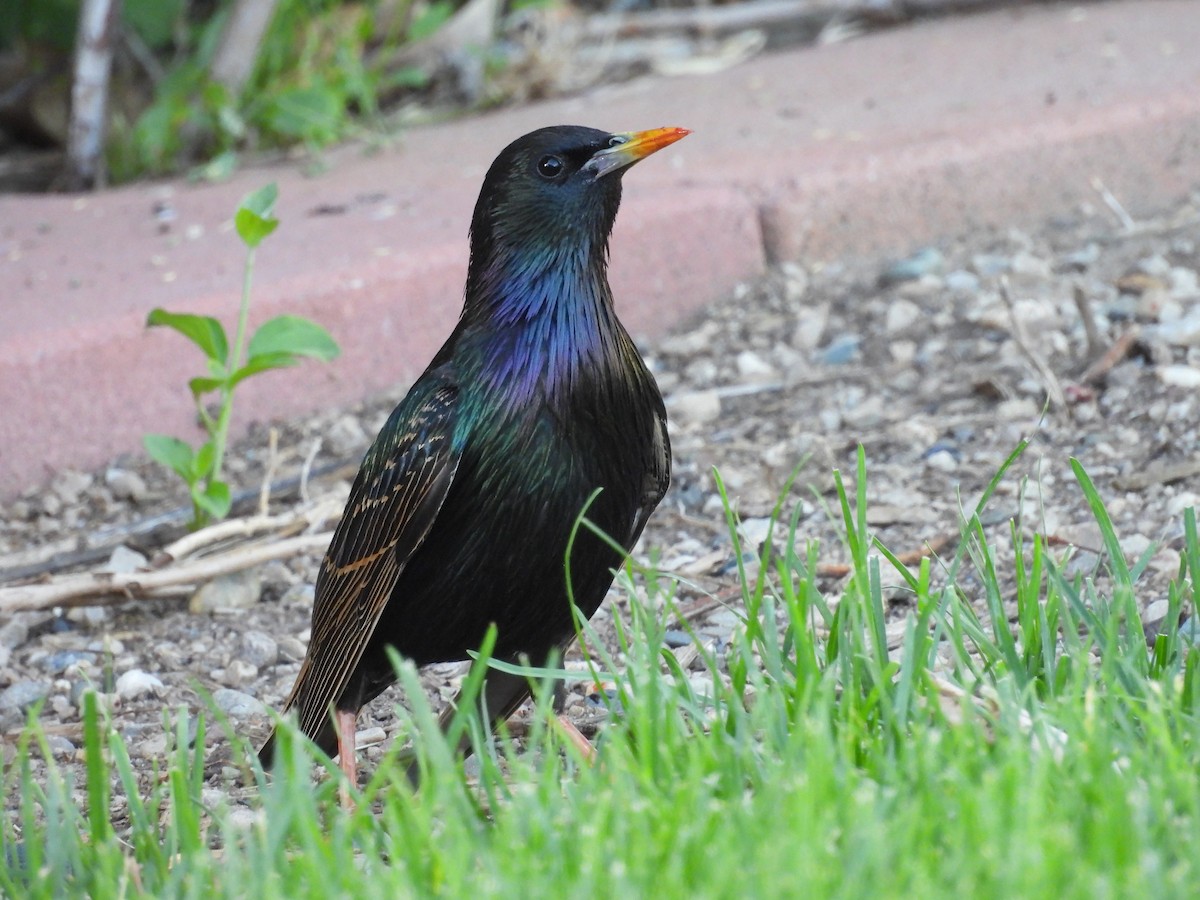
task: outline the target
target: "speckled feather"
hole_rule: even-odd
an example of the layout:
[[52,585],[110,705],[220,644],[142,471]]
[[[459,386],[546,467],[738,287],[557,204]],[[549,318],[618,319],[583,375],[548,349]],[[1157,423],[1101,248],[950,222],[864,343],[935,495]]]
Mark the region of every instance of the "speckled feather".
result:
[[[587,517],[628,550],[668,486],[670,454],[663,401],[634,344],[616,317],[606,274],[608,239],[620,199],[620,177],[589,178],[584,166],[614,138],[593,128],[557,127],[528,134],[504,149],[488,172],[472,220],[470,262],[463,310],[456,329],[386,423],[365,458],[318,576],[309,649],[285,708],[297,709],[300,727],[328,753],[337,747],[330,709],[357,710],[395,680],[385,649],[389,645],[419,665],[467,658],[493,622],[498,627],[497,657],[540,661],[574,636],[563,564],[568,536],[589,495],[602,488]],[[586,616],[593,614],[607,591],[621,556],[588,531],[579,532],[571,560],[574,600]],[[565,161],[569,177],[555,184],[538,175],[537,166],[548,154]],[[525,694],[524,685],[514,680],[491,712],[506,716]],[[265,763],[273,757],[273,735],[260,753]]]

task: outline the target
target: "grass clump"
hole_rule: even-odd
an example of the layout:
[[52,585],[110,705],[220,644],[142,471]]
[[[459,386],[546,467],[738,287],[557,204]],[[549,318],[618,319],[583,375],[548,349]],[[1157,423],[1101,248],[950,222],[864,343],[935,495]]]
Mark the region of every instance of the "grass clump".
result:
[[[485,737],[470,716],[461,720],[479,755],[478,775],[471,780],[439,734],[412,668],[401,666],[424,782],[414,793],[392,749],[349,814],[337,808],[336,771],[313,784],[307,746],[286,733],[276,778],[259,783],[250,817],[202,805],[202,760],[180,735],[155,794],[139,799],[124,749],[93,704],[86,711],[87,776],[80,803],[60,776],[34,784],[27,764],[12,767],[5,787],[21,808],[3,824],[6,852],[25,861],[0,874],[0,890],[18,896],[394,897],[398,896],[911,897],[1180,897],[1193,895],[1200,855],[1198,675],[1175,624],[1182,604],[1190,604],[1200,553],[1194,511],[1185,512],[1185,547],[1167,625],[1148,650],[1137,612],[1142,561],[1126,562],[1096,490],[1080,466],[1075,473],[1110,551],[1103,570],[1072,577],[1037,537],[1016,540],[1013,559],[997,559],[979,516],[1019,449],[963,523],[963,539],[954,557],[908,569],[872,540],[866,525],[866,467],[861,452],[852,488],[837,482],[851,574],[840,597],[824,593],[816,579],[816,547],[801,545],[797,518],[774,523],[778,533],[740,579],[745,614],[728,645],[703,644],[691,668],[664,645],[664,631],[676,625],[675,582],[660,573],[627,567],[619,577],[631,603],[615,657],[590,640],[592,672],[615,680],[618,710],[601,735],[598,763],[585,766],[552,726],[548,680],[539,681],[539,713],[519,755],[508,740]],[[912,596],[906,619],[889,622],[883,597],[899,582]],[[116,829],[109,818],[113,787],[128,800],[128,824]]]

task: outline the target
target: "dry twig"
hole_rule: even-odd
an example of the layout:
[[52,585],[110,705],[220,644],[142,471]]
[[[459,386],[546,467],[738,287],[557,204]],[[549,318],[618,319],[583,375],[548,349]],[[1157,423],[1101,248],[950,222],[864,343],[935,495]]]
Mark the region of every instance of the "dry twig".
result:
[[1012,336],[1014,341],[1041,377],[1045,389],[1052,403],[1063,410],[1067,408],[1065,393],[1057,377],[1048,364],[1034,348],[1024,325],[1018,316],[1008,288],[1007,278],[1001,277],[999,286],[1000,296],[1009,312],[1012,325]]

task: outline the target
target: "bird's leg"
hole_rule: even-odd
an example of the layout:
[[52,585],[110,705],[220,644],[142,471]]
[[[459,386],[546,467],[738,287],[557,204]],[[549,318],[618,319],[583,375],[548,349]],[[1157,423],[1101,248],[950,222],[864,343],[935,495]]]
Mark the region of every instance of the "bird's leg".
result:
[[557,718],[564,731],[566,738],[580,753],[586,762],[593,763],[598,753],[593,745],[565,715],[559,714]]
[[357,712],[339,709],[335,713],[337,729],[339,766],[347,778],[340,791],[341,805],[346,809],[353,809],[351,790],[357,787],[356,726]]

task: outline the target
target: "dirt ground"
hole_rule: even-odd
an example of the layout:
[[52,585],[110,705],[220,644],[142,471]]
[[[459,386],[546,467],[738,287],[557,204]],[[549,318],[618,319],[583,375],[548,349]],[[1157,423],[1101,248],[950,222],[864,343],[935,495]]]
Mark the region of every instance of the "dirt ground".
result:
[[[1133,223],[1104,199],[1028,230],[966,235],[896,261],[844,260],[783,266],[657,343],[640,342],[667,398],[675,456],[673,485],[636,553],[690,583],[679,589],[682,616],[717,645],[736,627],[736,608],[728,605],[737,570],[712,472],[719,469],[752,548],[765,538],[767,518],[797,463],[806,461],[784,502],[784,517],[800,506],[799,539],[819,542],[825,595],[837,597],[844,551],[830,505],[835,467],[852,483],[857,445],[866,447],[871,525],[882,542],[897,554],[956,546],[961,508],[972,508],[997,469],[1023,437],[1032,441],[982,516],[999,561],[1011,547],[1011,522],[1045,535],[1072,572],[1090,572],[1100,563],[1101,537],[1068,464],[1077,457],[1094,479],[1131,560],[1153,547],[1140,598],[1148,625],[1164,616],[1167,582],[1178,570],[1184,508],[1197,504],[1200,363],[1200,192],[1151,219]],[[194,596],[189,588],[171,597],[0,616],[0,720],[6,769],[29,705],[44,699],[40,718],[59,766],[82,773],[80,696],[90,683],[103,692],[139,770],[148,780],[165,753],[164,712],[195,716],[208,693],[243,733],[266,735],[267,707],[277,707],[290,688],[304,652],[318,552],[266,563]],[[68,473],[0,509],[0,585],[19,575],[62,578],[61,560],[97,557],[75,571],[152,555],[181,531],[180,486],[144,461],[123,458],[97,473]],[[277,426],[278,449],[271,455],[267,427],[260,425],[232,452],[231,477],[254,498],[271,463],[274,514],[298,507],[298,473],[307,468],[306,496],[342,498],[362,452],[403,390],[388,397]],[[360,736],[369,768],[397,727],[391,691],[363,712]],[[461,666],[432,666],[423,676],[436,706],[452,695]],[[566,709],[579,720],[596,718],[589,685],[579,682],[570,688]],[[211,736],[212,788],[232,777],[223,736]],[[902,621],[908,599],[898,587],[887,594],[894,619]],[[595,617],[602,635],[612,634],[608,607]]]

